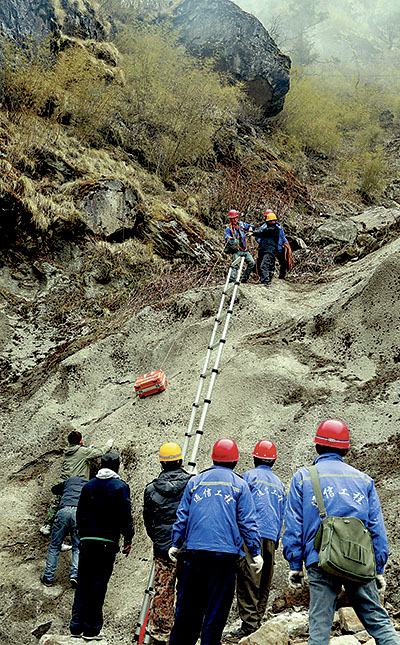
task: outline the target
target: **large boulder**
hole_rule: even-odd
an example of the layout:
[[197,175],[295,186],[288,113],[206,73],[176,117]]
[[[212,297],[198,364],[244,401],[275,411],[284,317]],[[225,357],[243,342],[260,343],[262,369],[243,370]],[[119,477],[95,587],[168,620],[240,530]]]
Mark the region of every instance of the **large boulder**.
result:
[[289,88],[290,58],[281,52],[274,41],[257,18],[241,9],[229,0],[183,0],[174,10],[173,24],[179,31],[182,42],[191,53],[200,57],[213,57],[217,69],[229,73],[234,79],[244,82],[248,93],[265,111],[266,116],[273,116],[280,112],[283,107],[285,96]]
[[93,234],[103,236],[109,240],[122,239],[132,236],[136,228],[137,214],[135,209],[138,199],[137,194],[130,188],[126,187],[120,180],[111,178],[93,182],[87,182],[81,186],[80,192],[82,196],[77,202],[82,214],[82,218],[88,228]]
[[400,229],[400,207],[396,207],[386,208],[382,206],[377,207],[371,207],[365,210],[361,213],[351,218],[359,227],[363,232],[370,233],[376,236],[382,233],[386,234],[389,230]]
[[353,243],[356,239],[359,227],[352,219],[345,217],[333,217],[317,228],[313,237],[313,241],[318,244],[337,243]]

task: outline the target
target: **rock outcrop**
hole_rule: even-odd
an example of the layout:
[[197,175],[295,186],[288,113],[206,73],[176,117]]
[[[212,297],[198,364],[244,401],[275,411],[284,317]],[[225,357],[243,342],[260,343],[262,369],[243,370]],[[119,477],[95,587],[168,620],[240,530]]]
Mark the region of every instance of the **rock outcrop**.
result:
[[63,0],[57,8],[52,0],[2,0],[0,7],[0,33],[6,35],[14,40],[23,41],[29,38],[42,41],[50,37],[58,37],[61,33],[65,35],[85,39],[102,40],[106,39],[109,33],[110,26],[102,21],[95,11],[90,2],[86,2],[80,7],[78,3],[70,0]]
[[[179,31],[182,42],[191,53],[202,58],[212,57],[218,70],[228,73],[236,81],[242,81],[248,93],[263,109],[267,116],[274,116],[282,109],[289,86],[290,59],[279,51],[278,47],[258,19],[241,9],[229,0],[184,0],[174,8],[172,24]],[[115,27],[94,10],[95,4],[88,1],[82,4],[66,0],[57,5],[51,0],[3,0],[0,7],[0,32],[15,40],[22,41],[31,38],[43,41],[49,38],[56,40],[63,36],[87,40],[103,41],[109,38]]]
[[289,85],[290,58],[280,51],[275,43],[258,19],[241,9],[229,0],[184,0],[174,9],[173,26],[179,30],[181,39],[190,52],[202,58],[209,57],[214,58],[217,69],[228,73],[236,80],[244,82],[249,95],[261,106],[267,116],[273,116],[281,111]]

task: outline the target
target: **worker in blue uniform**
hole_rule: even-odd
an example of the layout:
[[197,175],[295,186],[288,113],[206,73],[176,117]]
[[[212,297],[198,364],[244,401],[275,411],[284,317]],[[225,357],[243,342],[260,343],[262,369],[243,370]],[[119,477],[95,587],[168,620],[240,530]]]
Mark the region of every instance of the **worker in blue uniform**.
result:
[[318,456],[314,461],[321,483],[322,493],[327,515],[359,518],[370,532],[376,560],[376,578],[368,582],[358,583],[326,572],[318,566],[319,555],[314,546],[314,539],[321,522],[308,467],[302,467],[294,475],[290,487],[285,518],[285,528],[283,536],[283,555],[290,565],[289,586],[300,587],[303,581],[303,560],[306,566],[310,595],[309,622],[309,645],[328,645],[338,595],[344,585],[349,600],[361,622],[378,645],[400,645],[400,640],[385,609],[381,606],[379,595],[385,588],[384,569],[388,556],[388,543],[380,503],[373,480],[369,476],[347,464],[343,460],[350,447],[349,430],[343,422],[335,419],[328,419],[319,426],[314,440]]
[[239,452],[236,443],[230,439],[220,439],[215,443],[212,453],[213,466],[197,475],[189,481],[177,512],[177,519],[172,530],[172,546],[169,551],[170,558],[174,559],[185,544],[187,561],[178,595],[175,619],[170,638],[170,645],[195,645],[201,633],[201,645],[219,645],[234,595],[238,555],[243,555],[242,546],[244,541],[253,560],[252,565],[256,571],[261,570],[263,562],[260,552],[261,540],[257,525],[255,506],[248,484],[233,471],[239,458]]
[[241,625],[236,631],[231,631],[228,638],[231,642],[235,642],[258,629],[261,625],[267,606],[274,568],[275,551],[279,544],[283,523],[286,501],[286,490],[280,479],[272,472],[272,468],[277,458],[277,450],[273,442],[269,440],[261,440],[256,445],[252,453],[255,467],[243,473],[242,477],[248,483],[256,507],[257,523],[262,540],[261,554],[264,562],[261,572],[256,573],[251,565],[253,559],[245,546],[245,557],[239,560],[237,579],[237,601]]

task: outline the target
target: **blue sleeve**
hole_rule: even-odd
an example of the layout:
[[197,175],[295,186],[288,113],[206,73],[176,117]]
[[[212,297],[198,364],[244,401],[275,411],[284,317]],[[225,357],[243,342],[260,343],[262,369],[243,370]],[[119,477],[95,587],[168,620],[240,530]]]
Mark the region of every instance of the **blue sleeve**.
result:
[[253,224],[249,224],[244,222],[241,222],[241,228],[242,228],[247,231],[248,230],[251,228],[255,228]]
[[377,574],[382,574],[389,555],[389,550],[385,526],[379,498],[373,481],[369,495],[369,514],[368,521],[366,525],[371,533],[376,562],[376,568]]
[[303,501],[302,488],[295,474],[292,480],[290,487],[286,506],[285,519],[285,529],[282,537],[283,551],[283,556],[288,562],[291,569],[299,571],[302,569],[303,553],[302,534],[303,536]]
[[257,526],[256,511],[252,495],[249,487],[247,483],[243,481],[243,486],[237,504],[237,521],[241,535],[252,556],[260,554],[261,548],[261,537]]
[[225,242],[226,241],[231,237],[232,237],[230,227],[227,227],[225,230],[224,234],[225,238]]
[[266,224],[264,223],[259,227],[258,231],[255,232],[254,236],[258,244],[260,244],[261,240],[261,238],[259,237],[257,237],[257,232],[260,232],[265,228]]
[[177,518],[172,528],[172,546],[180,548],[185,544],[186,532],[188,522],[191,499],[191,487],[187,485],[177,511]]
[[279,234],[278,247],[280,251],[285,243],[288,243],[288,241],[286,237],[282,226],[281,225]]

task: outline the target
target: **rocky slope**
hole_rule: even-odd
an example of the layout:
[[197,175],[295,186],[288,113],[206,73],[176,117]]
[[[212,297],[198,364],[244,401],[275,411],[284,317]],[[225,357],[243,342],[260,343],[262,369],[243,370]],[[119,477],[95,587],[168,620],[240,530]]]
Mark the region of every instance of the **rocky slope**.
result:
[[[4,391],[1,405],[2,449],[0,456],[2,611],[1,642],[19,645],[37,642],[32,630],[51,621],[51,632],[66,633],[73,598],[67,579],[69,554],[61,554],[55,587],[46,589],[39,582],[48,542],[38,531],[51,497],[50,487],[57,479],[65,436],[72,427],[82,430],[86,443],[97,444],[112,436],[123,458],[123,476],[131,486],[136,530],[134,548],[129,559],[118,557],[105,606],[105,621],[109,643],[120,644],[131,641],[151,560],[151,547],[141,521],[141,502],[144,485],[158,473],[157,449],[166,440],[183,440],[223,284],[184,292],[167,309],[147,306],[109,335],[69,355],[38,378],[35,369]],[[239,471],[251,466],[251,449],[262,436],[272,439],[279,449],[276,472],[288,486],[294,470],[313,459],[313,434],[321,419],[332,416],[345,419],[352,432],[352,449],[348,460],[374,477],[381,499],[391,547],[387,601],[399,608],[398,576],[400,544],[396,527],[399,510],[400,467],[397,429],[400,418],[398,333],[400,270],[400,239],[396,239],[364,258],[333,270],[327,282],[315,286],[276,280],[267,294],[255,284],[241,285],[200,447],[199,468],[207,467],[212,444],[219,436],[232,436],[240,446]],[[138,375],[160,366],[175,340],[164,366],[169,382],[165,393],[139,401],[134,395],[133,384]],[[13,303],[3,299],[0,335],[12,343],[10,332],[16,319]],[[279,554],[271,599],[285,596],[287,567]]]

